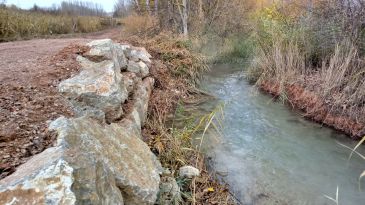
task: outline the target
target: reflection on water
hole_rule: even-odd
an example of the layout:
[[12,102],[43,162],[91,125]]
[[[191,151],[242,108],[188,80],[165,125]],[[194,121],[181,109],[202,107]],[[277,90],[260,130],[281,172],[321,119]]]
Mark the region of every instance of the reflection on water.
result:
[[[206,153],[212,160],[212,167],[230,187],[243,204],[288,204],[292,205],[309,204],[321,205],[334,203],[324,197],[325,194],[335,198],[336,187],[339,186],[339,204],[352,205],[365,204],[365,193],[358,190],[358,177],[365,168],[365,162],[356,155],[348,162],[349,151],[338,144],[338,142],[354,147],[356,143],[344,136],[320,125],[305,120],[298,114],[290,110],[282,104],[274,101],[269,96],[261,94],[246,82],[243,77],[244,73],[236,66],[216,66],[211,73],[207,74],[201,85],[201,88],[216,96],[220,102],[225,102],[222,136],[218,144],[207,136],[205,141]],[[204,109],[211,108],[212,101],[199,108]],[[364,153],[364,146],[359,151]],[[213,142],[215,142],[214,146],[209,146]]]

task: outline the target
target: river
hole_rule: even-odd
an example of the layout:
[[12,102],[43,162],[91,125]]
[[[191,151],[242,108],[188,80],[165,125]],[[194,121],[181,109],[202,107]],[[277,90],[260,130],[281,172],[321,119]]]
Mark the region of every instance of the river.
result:
[[[232,192],[242,204],[267,204],[314,205],[337,204],[324,196],[336,198],[336,190],[338,186],[339,205],[365,205],[365,192],[359,190],[359,176],[365,168],[365,161],[355,154],[348,162],[350,151],[339,144],[343,144],[353,148],[357,143],[340,133],[304,119],[299,113],[292,110],[282,103],[273,100],[271,96],[261,93],[245,80],[244,66],[232,65],[218,65],[213,67],[211,72],[207,73],[201,83],[199,87],[217,98],[217,102],[211,101],[200,106],[200,110],[210,110],[213,104],[224,103],[224,117],[220,120],[222,124],[221,135],[217,136],[211,134],[206,136],[203,145],[205,154],[210,160],[211,169],[216,172],[221,179],[228,184]],[[365,147],[360,147],[359,152],[365,153]],[[365,190],[365,182],[362,182],[363,187]]]

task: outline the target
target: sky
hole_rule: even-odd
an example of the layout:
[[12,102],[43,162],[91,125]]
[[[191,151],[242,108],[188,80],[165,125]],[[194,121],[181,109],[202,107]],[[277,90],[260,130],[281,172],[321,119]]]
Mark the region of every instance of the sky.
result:
[[[36,4],[41,7],[50,7],[54,4],[59,4],[64,0],[6,0],[6,3],[9,4],[15,4],[15,5],[24,9],[28,9],[32,7],[33,7],[34,4]],[[87,1],[101,4],[106,12],[111,12],[113,11],[113,7],[116,0],[84,0]]]

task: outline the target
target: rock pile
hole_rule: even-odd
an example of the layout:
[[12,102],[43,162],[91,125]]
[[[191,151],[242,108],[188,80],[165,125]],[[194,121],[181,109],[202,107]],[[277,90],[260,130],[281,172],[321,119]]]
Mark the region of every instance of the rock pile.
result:
[[[136,48],[129,45],[123,45],[115,43],[109,39],[93,41],[87,45],[91,48],[86,55],[77,58],[82,67],[82,71],[77,75],[60,83],[59,90],[70,102],[76,113],[76,117],[69,119],[61,117],[52,122],[49,128],[57,132],[58,136],[56,145],[35,156],[26,163],[19,167],[15,173],[0,181],[0,204],[53,204],[67,205],[74,204],[137,204],[154,204],[158,196],[162,168],[158,160],[148,147],[141,139],[141,129],[146,118],[149,98],[155,79],[148,77],[151,55],[143,48]],[[127,100],[132,104],[127,113],[122,107]]]

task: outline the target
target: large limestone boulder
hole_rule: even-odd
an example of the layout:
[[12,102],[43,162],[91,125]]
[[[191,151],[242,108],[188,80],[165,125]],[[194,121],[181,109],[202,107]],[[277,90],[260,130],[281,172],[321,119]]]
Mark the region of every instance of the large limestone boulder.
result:
[[145,143],[136,135],[116,124],[102,125],[91,119],[84,117],[73,119],[62,118],[53,121],[50,127],[58,132],[58,146],[47,150],[26,163],[13,175],[0,182],[0,201],[2,205],[15,200],[19,204],[77,204],[127,204],[153,204],[156,200],[159,188],[161,165]]
[[90,65],[84,68],[79,74],[69,79],[62,81],[59,85],[59,91],[69,98],[73,105],[78,115],[82,116],[85,110],[90,110],[90,108],[103,111],[107,120],[111,121],[121,116],[123,112],[120,105],[128,98],[128,92],[124,85],[122,75],[115,67],[115,65],[112,60],[107,60],[97,63],[92,63],[82,57],[78,59],[82,61],[82,65]]
[[63,152],[62,148],[56,147],[58,148],[49,148],[40,154],[35,156],[25,164],[19,167],[15,173],[0,181],[0,204],[4,204],[21,205],[25,204],[29,205],[48,204],[59,204],[61,205],[76,204],[76,195],[72,192],[73,174],[73,168],[62,158]]
[[84,55],[96,62],[106,60],[113,60],[114,63],[116,68],[120,70],[120,69],[124,69],[127,65],[127,61],[124,52],[128,48],[127,46],[116,43],[115,43],[110,39],[104,39],[100,40],[96,40],[91,42],[86,45],[90,47],[90,50]]
[[[51,128],[56,130],[59,134],[59,143],[68,149],[73,155],[68,158],[74,169],[75,180],[73,184],[74,190],[79,200],[92,203],[91,199],[101,197],[98,190],[98,186],[111,185],[107,190],[103,189],[105,196],[109,196],[108,190],[114,190],[113,187],[118,187],[126,204],[154,204],[158,192],[159,180],[159,174],[161,171],[161,165],[145,143],[140,140],[138,136],[117,124],[105,125],[100,125],[94,121],[84,118],[71,119],[61,118],[52,123]],[[110,174],[114,184],[110,184],[110,180],[104,181]]]
[[141,47],[127,47],[125,51],[126,55],[127,58],[131,61],[139,62],[138,61],[140,60],[146,63],[150,64],[151,62],[150,58],[152,58],[152,57],[145,48]]

